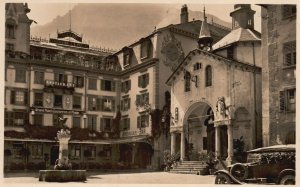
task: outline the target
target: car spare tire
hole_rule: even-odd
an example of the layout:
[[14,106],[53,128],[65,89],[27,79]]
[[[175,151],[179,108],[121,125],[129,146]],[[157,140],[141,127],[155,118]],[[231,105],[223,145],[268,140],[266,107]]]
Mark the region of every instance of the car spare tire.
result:
[[247,180],[248,175],[248,171],[247,167],[243,164],[239,163],[237,163],[233,165],[230,170],[230,174],[235,178],[240,181],[245,181],[246,178]]

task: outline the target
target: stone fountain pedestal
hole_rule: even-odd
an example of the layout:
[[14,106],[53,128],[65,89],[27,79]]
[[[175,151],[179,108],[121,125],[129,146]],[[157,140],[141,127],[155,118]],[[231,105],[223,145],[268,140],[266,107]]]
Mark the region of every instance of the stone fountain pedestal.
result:
[[57,137],[59,141],[59,159],[57,159],[55,163],[54,170],[40,170],[39,173],[39,181],[56,182],[61,182],[80,181],[86,181],[86,170],[72,170],[72,166],[70,161],[69,163],[68,152],[68,143],[71,137],[70,132],[69,130],[62,129],[57,133]]

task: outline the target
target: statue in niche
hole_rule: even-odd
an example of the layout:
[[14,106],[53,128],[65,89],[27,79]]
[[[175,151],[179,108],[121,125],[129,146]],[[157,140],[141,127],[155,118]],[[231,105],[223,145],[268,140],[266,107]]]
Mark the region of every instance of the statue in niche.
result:
[[223,120],[228,118],[229,116],[230,118],[229,111],[229,106],[226,106],[225,102],[225,98],[223,97],[219,97],[216,105],[216,109],[217,119],[219,120]]

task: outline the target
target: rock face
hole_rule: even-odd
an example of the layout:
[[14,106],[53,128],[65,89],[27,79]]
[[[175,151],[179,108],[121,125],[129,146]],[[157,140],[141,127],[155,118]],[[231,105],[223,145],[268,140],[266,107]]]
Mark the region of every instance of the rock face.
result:
[[[86,42],[90,42],[90,44],[113,49],[118,49],[133,42],[137,39],[152,32],[155,27],[158,28],[166,26],[170,24],[178,24],[180,21],[180,9],[176,8],[174,4],[114,4],[78,4],[71,10],[72,20],[72,30],[83,35],[83,40]],[[56,36],[57,30],[61,31],[64,30],[69,29],[69,23],[70,17],[68,12],[66,15],[57,17],[51,22],[47,24],[31,28],[31,35],[46,38]],[[199,11],[193,11],[189,10],[189,21],[192,21],[193,18],[203,20],[203,13]],[[209,21],[213,18],[214,22],[224,26],[231,27],[229,23],[221,20],[211,15],[207,15]]]

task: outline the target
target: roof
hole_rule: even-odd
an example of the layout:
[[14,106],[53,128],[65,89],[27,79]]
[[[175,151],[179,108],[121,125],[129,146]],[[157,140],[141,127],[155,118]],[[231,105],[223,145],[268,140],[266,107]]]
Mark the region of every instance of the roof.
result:
[[181,61],[171,75],[167,80],[166,83],[167,84],[172,80],[173,76],[178,75],[177,72],[183,68],[179,68],[186,64],[187,59],[190,60],[192,55],[194,56],[194,55],[203,53],[204,54],[213,57],[211,58],[216,58],[216,59],[239,64],[245,66],[249,67],[250,68],[256,68],[260,70],[261,70],[261,68],[252,64],[247,63],[238,61],[232,59],[228,59],[225,57],[215,54],[211,52],[205,51],[200,49],[197,49],[190,51],[186,57]]
[[[179,33],[183,35],[188,33],[188,35],[197,39],[199,38],[199,35],[201,27],[203,21],[199,20],[195,20],[190,22],[175,24],[171,24],[165,27],[160,28],[149,34],[145,36],[141,37],[142,38],[146,38],[151,37],[157,33],[165,30],[171,29],[174,31],[178,30],[178,34]],[[224,26],[213,23],[214,24],[207,23],[207,26],[209,26],[210,33],[214,40],[214,42],[216,42],[222,38],[231,31],[231,29]],[[132,47],[142,41],[143,40],[139,39],[137,40],[131,44],[127,45],[128,47]],[[121,52],[123,48],[118,51],[113,54],[117,54]]]
[[200,31],[199,38],[210,38],[211,37],[210,30],[210,29],[207,22],[205,21],[207,20],[203,21],[202,20],[201,30]]
[[233,30],[223,38],[219,41],[213,45],[213,50],[216,50],[224,47],[237,42],[248,41],[261,41],[261,34],[257,31],[250,29],[239,28],[234,30]]
[[285,145],[277,145],[266,147],[259,148],[248,151],[248,153],[264,152],[280,151],[295,151],[295,144],[289,144]]

